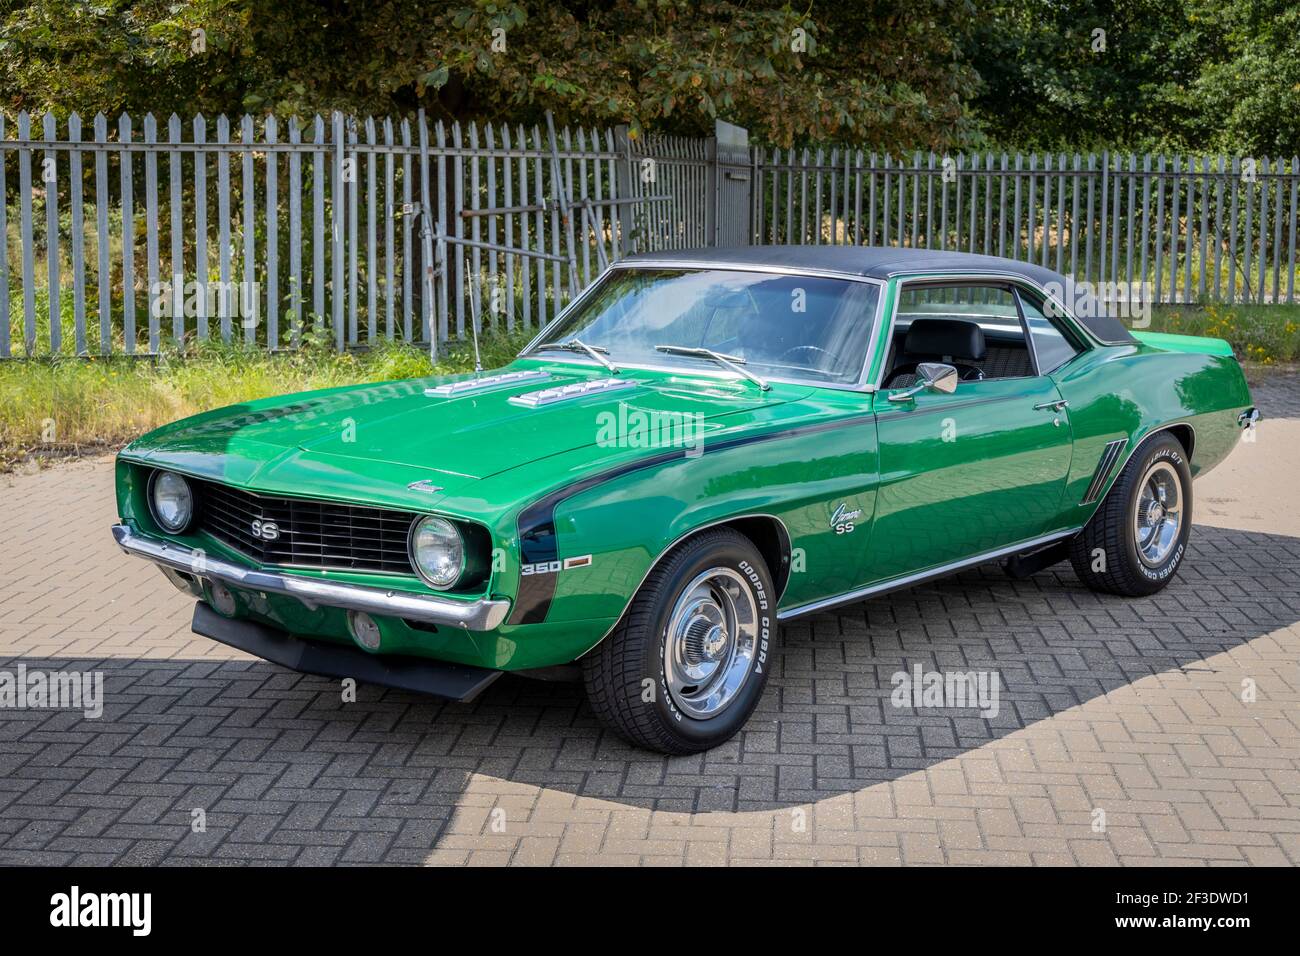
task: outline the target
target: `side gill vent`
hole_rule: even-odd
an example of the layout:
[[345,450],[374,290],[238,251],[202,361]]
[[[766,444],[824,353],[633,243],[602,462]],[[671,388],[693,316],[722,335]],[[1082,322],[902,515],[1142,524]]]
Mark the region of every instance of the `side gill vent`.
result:
[[1128,442],[1128,438],[1121,438],[1106,444],[1088,488],[1080,503],[1082,505],[1095,501],[1100,494]]

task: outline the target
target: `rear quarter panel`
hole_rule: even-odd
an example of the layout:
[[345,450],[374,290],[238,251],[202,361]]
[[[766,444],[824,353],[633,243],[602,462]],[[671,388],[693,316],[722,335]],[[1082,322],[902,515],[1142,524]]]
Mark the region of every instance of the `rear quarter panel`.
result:
[[1195,434],[1190,466],[1194,477],[1209,470],[1225,458],[1239,438],[1238,415],[1252,405],[1243,372],[1234,357],[1216,348],[1212,352],[1172,351],[1141,341],[1135,344],[1092,349],[1053,375],[1062,394],[1067,399],[1075,449],[1059,524],[1063,528],[1081,525],[1090,517],[1097,504],[1080,505],[1107,442],[1126,436],[1130,441],[1097,502],[1101,499],[1138,445],[1154,432],[1173,425],[1189,425]]

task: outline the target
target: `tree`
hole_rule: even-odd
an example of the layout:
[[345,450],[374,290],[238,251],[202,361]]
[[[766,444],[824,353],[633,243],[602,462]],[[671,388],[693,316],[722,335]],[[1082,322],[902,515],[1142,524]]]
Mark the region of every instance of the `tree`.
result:
[[1221,57],[1207,61],[1193,83],[1174,98],[1185,115],[1194,118],[1188,122],[1188,139],[1226,152],[1290,157],[1300,153],[1300,7],[1287,0],[1237,0],[1227,3],[1198,0],[1190,5],[1192,18],[1212,33]]
[[749,128],[754,139],[776,145],[837,141],[893,150],[999,146],[1016,149],[1177,149],[1277,155],[1300,152],[1300,9],[1290,0],[807,0],[806,8],[767,0],[313,0],[0,0],[0,105],[10,112],[239,112],[405,114],[424,106],[434,117],[538,122],[549,108],[561,122],[601,125],[627,123],[636,131],[703,135],[718,116]]
[[710,130],[716,115],[748,127],[761,139],[784,146],[801,141],[835,139],[888,147],[954,145],[976,133],[961,94],[976,81],[973,72],[956,58],[957,42],[973,8],[970,2],[873,0],[856,5],[816,7],[807,15],[783,6],[708,0],[617,0],[606,5],[536,1],[506,4],[480,3],[446,12],[437,21],[444,28],[429,60],[435,67],[424,79],[458,99],[463,96],[488,113],[552,108],[566,118],[632,123],[633,128],[699,134]]
[[1193,29],[1179,0],[1008,0],[989,4],[988,13],[968,40],[967,52],[983,83],[973,102],[993,142],[1012,148],[1080,149],[1138,147],[1171,137],[1179,141],[1187,119],[1182,109],[1171,109],[1171,92],[1195,80],[1198,57],[1204,49],[1200,34]]
[[970,102],[992,140],[1009,148],[1175,150],[1290,155],[1300,151],[1300,11],[1291,0],[993,0],[966,43],[965,54],[981,77],[982,87]]
[[958,56],[958,41],[971,18],[972,0],[870,0],[848,9],[832,3],[802,11],[783,4],[726,0],[513,0],[445,0],[441,3],[393,0],[368,4],[301,0],[38,0],[0,6],[0,93],[10,109],[71,111],[236,112],[248,110],[306,114],[334,109],[374,113],[407,112],[420,105],[444,116],[535,121],[549,108],[563,121],[630,124],[634,130],[697,134],[710,130],[715,115],[748,126],[757,138],[775,143],[835,139],[877,146],[950,146],[977,135],[963,96],[977,78]]

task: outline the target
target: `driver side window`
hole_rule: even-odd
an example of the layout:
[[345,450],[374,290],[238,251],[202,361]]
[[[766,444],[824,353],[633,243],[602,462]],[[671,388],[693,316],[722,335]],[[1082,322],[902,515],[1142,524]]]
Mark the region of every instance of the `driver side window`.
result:
[[962,382],[1034,376],[1034,367],[1012,287],[998,282],[964,283],[925,283],[906,286],[902,291],[894,326],[891,359],[882,387],[890,389],[911,387],[916,381],[916,365],[935,361],[955,366]]

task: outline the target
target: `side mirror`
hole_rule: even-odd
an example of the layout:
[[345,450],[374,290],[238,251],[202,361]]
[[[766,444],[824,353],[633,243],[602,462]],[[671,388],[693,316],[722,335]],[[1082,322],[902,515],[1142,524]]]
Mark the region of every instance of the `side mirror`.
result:
[[920,363],[915,370],[920,382],[907,389],[892,393],[888,397],[891,402],[902,402],[909,401],[917,394],[926,389],[946,394],[950,394],[954,392],[959,381],[959,373],[955,367],[942,363]]

